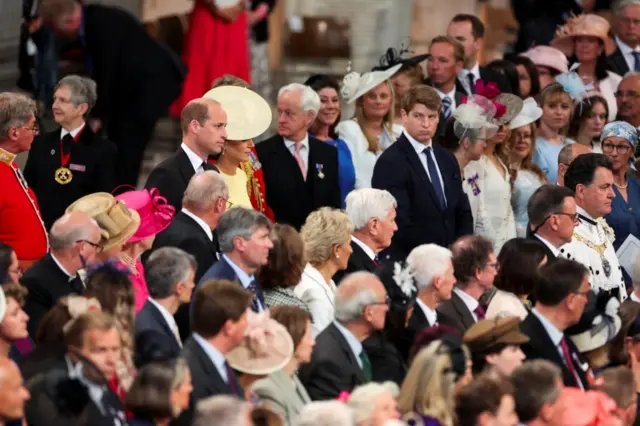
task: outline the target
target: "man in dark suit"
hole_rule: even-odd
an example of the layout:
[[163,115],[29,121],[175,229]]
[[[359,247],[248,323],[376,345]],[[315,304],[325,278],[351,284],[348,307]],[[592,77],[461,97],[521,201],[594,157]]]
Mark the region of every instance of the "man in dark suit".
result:
[[387,191],[370,188],[362,188],[350,192],[346,198],[346,212],[355,228],[351,237],[351,243],[352,253],[349,258],[346,269],[335,274],[333,278],[337,284],[348,274],[358,271],[377,272],[384,262],[378,258],[378,254],[390,245],[397,226],[395,221],[397,203],[394,197]]
[[537,301],[535,307],[520,326],[521,331],[529,337],[530,341],[521,346],[528,360],[539,359],[545,359],[555,364],[562,369],[563,380],[565,385],[585,389],[589,387],[586,372],[582,367],[582,362],[575,346],[564,332],[569,327],[579,322],[591,291],[586,268],[577,262],[565,259],[558,259],[554,262],[548,263],[541,268],[539,281],[534,293]]
[[224,279],[239,284],[253,296],[251,307],[253,311],[258,312],[262,311],[266,308],[262,291],[260,285],[254,275],[258,268],[267,264],[269,250],[274,247],[270,237],[271,223],[265,215],[252,209],[238,207],[227,211],[220,218],[217,229],[222,255],[219,261],[209,268],[197,285],[213,279]]
[[185,344],[182,353],[188,364],[192,377],[193,390],[190,397],[190,408],[171,424],[175,426],[189,426],[193,417],[196,404],[207,397],[222,394],[232,394],[244,399],[244,393],[233,371],[225,359],[226,354],[240,345],[244,338],[247,326],[247,310],[251,303],[251,295],[232,283],[222,280],[216,280],[205,283],[197,289],[193,299],[193,335]]
[[528,214],[531,231],[530,238],[542,242],[547,252],[547,262],[554,261],[560,254],[560,247],[571,242],[577,219],[576,204],[573,191],[563,186],[548,184],[538,188],[530,198],[528,204]]
[[181,118],[181,125],[183,140],[181,146],[177,152],[154,168],[144,186],[148,189],[157,188],[163,196],[167,198],[168,203],[172,205],[179,211],[182,206],[182,198],[190,180],[195,173],[210,170],[219,171],[216,167],[207,162],[209,156],[218,154],[222,151],[227,136],[225,128],[227,121],[226,114],[218,102],[203,98],[194,100],[188,103],[183,110]]
[[624,77],[630,71],[640,72],[640,32],[636,23],[640,18],[640,5],[636,3],[624,2],[618,2],[621,4],[614,9],[614,17],[611,29],[615,36],[617,48],[608,58],[608,69],[617,74]]
[[341,208],[342,203],[339,191],[337,150],[309,135],[307,130],[315,118],[320,107],[320,99],[317,93],[309,87],[297,83],[293,83],[282,88],[278,97],[278,135],[259,143],[256,147],[259,159],[262,164],[266,190],[266,197],[278,223],[285,223],[300,229],[309,213],[323,206]]
[[149,293],[149,297],[136,317],[135,324],[135,364],[139,368],[150,362],[172,359],[179,356],[182,346],[182,342],[174,316],[180,306],[189,303],[195,286],[194,279],[197,264],[195,258],[177,247],[166,247],[155,251],[150,256],[146,265],[145,276]]
[[34,191],[39,202],[41,212],[46,228],[50,229],[54,221],[63,215],[66,208],[76,200],[86,195],[97,192],[106,192],[111,193],[116,186],[115,166],[117,149],[115,144],[98,136],[87,124],[86,120],[97,100],[96,83],[87,78],[71,75],[61,79],[55,89],[53,107],[53,115],[56,122],[61,128],[37,137],[32,144],[24,172],[25,177],[29,185]]
[[437,136],[443,136],[445,131],[447,121],[462,102],[465,93],[458,90],[456,83],[458,73],[463,69],[464,63],[464,49],[461,43],[451,37],[443,36],[437,36],[431,42],[429,50],[430,56],[427,62],[427,69],[429,77],[425,80],[425,84],[434,88],[438,94],[442,102],[439,121],[437,131]]
[[400,138],[382,153],[373,170],[372,187],[387,190],[397,199],[397,220],[398,229],[393,238],[389,251],[393,259],[404,259],[412,249],[421,244],[434,243],[446,248],[461,236],[473,233],[473,220],[467,195],[463,192],[459,165],[454,156],[443,148],[433,143],[432,139],[436,131],[441,103],[440,98],[433,88],[422,85],[411,87],[404,97],[402,113],[405,130]]
[[478,64],[477,58],[484,42],[485,27],[481,20],[475,15],[463,14],[458,14],[451,21],[447,29],[447,35],[458,41],[463,45],[465,56],[464,69],[458,73],[457,86],[457,90],[466,94],[471,95],[476,93],[475,85],[479,79],[486,84],[493,82],[497,85],[501,92],[506,93],[512,93],[512,89],[508,80],[505,75]]
[[36,336],[40,320],[56,303],[60,298],[72,294],[82,294],[84,290],[84,285],[76,272],[93,262],[100,250],[101,231],[97,224],[85,213],[74,212],[65,215],[56,221],[52,227],[49,236],[50,252],[28,269],[22,277],[21,282],[28,291],[24,309],[29,316],[28,329],[31,336]]
[[104,127],[109,138],[119,146],[116,165],[118,184],[136,185],[144,151],[153,133],[157,120],[166,114],[170,105],[179,95],[186,70],[177,55],[166,46],[151,36],[137,18],[120,8],[93,4],[83,6],[79,0],[65,0],[60,8],[60,0],[41,2],[40,13],[44,22],[63,38],[74,40],[80,52],[85,73],[96,81],[98,88],[98,102],[92,113],[96,120],[91,123],[94,128]]
[[[372,381],[371,363],[361,343],[375,331],[383,328],[389,301],[386,291],[381,281],[373,274],[366,272],[357,272],[345,278],[338,289],[335,298],[336,320],[318,335],[310,363],[301,367],[299,377],[312,400],[327,400],[334,399],[343,391],[351,392],[356,386]],[[357,297],[357,306],[352,305]]]
[[493,282],[497,272],[497,258],[494,253],[492,242],[482,236],[470,235],[460,239],[451,246],[453,268],[457,286],[453,290],[451,299],[443,302],[438,308],[439,318],[442,323],[455,327],[462,335],[479,320],[485,319],[485,309],[479,302],[484,293],[493,288]]

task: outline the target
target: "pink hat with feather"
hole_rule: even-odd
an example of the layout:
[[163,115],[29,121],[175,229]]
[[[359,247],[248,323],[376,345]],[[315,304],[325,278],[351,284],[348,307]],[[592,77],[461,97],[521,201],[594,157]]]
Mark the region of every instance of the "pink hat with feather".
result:
[[135,234],[126,242],[134,243],[157,234],[169,226],[175,214],[175,208],[167,203],[166,198],[161,196],[158,189],[154,188],[150,190],[136,190],[125,192],[115,197],[118,200],[124,203],[128,209],[135,210],[140,217],[140,225]]

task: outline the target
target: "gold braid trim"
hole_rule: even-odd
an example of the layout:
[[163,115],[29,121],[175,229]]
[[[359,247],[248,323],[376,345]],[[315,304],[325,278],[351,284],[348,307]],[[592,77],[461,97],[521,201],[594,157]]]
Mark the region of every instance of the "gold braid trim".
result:
[[[255,198],[258,205],[257,210],[264,213],[264,201],[260,189],[260,185],[257,178],[255,178],[255,173],[251,161],[241,162],[240,167],[245,173],[247,177],[247,191],[250,197],[251,198]],[[256,196],[252,197],[252,194]]]

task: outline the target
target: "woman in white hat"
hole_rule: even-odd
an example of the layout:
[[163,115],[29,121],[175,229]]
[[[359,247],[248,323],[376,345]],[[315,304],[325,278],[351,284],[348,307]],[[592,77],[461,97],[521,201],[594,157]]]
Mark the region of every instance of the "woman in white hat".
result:
[[[259,136],[269,128],[272,120],[272,112],[268,103],[259,95],[248,88],[233,86],[219,86],[206,93],[203,97],[215,100],[220,103],[227,115],[227,138],[224,149],[216,161],[216,165],[227,184],[229,192],[228,208],[239,206],[254,209],[247,186],[248,178],[241,165],[248,164],[253,154],[254,143],[253,139]],[[254,193],[261,194],[260,188],[252,188]],[[261,203],[264,203],[264,199],[260,199]],[[256,184],[252,179],[251,184]]]
[[546,177],[540,168],[533,163],[533,154],[535,150],[535,123],[542,115],[542,111],[533,98],[528,98],[524,101],[522,111],[510,123],[511,135],[508,141],[509,161],[509,166],[513,183],[512,205],[516,222],[516,235],[522,238],[526,237],[528,222],[528,213],[527,206],[530,197],[542,184],[546,183]]
[[563,52],[574,64],[578,65],[576,70],[586,85],[593,84],[593,88],[607,100],[610,121],[615,120],[617,113],[617,103],[614,95],[622,77],[608,70],[607,57],[616,51],[616,44],[609,36],[610,25],[606,19],[600,16],[592,14],[583,14],[568,20],[566,24],[558,29],[551,45]]
[[336,131],[339,137],[346,142],[350,150],[356,173],[355,188],[362,188],[371,187],[371,180],[373,173],[373,169],[379,155],[400,136],[403,130],[402,126],[394,123],[394,92],[390,79],[403,65],[399,64],[385,71],[374,71],[363,74],[352,72],[345,76],[341,93],[345,101],[349,104],[355,103],[355,117],[351,120],[343,121],[336,126]]

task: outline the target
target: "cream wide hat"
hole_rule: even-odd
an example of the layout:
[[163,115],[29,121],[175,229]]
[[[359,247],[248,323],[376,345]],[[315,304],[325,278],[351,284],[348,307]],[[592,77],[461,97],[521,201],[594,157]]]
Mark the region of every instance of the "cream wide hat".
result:
[[255,138],[261,135],[270,127],[272,120],[272,111],[267,101],[255,92],[246,88],[235,86],[220,86],[206,92],[203,97],[214,100],[220,103],[227,116],[227,124],[226,129],[227,135],[227,139],[231,141],[242,141]]
[[532,123],[538,120],[542,115],[543,111],[537,104],[534,98],[530,97],[523,102],[523,106],[519,114],[510,122],[509,127],[513,130],[524,126]]
[[560,27],[556,32],[555,36],[550,45],[558,49],[568,57],[572,57],[575,52],[575,38],[582,36],[592,36],[598,38],[603,42],[604,52],[607,56],[612,54],[617,48],[616,44],[610,36],[609,38],[610,24],[606,19],[598,15],[590,14],[583,14],[569,19],[566,24]]
[[343,84],[341,90],[341,94],[345,101],[350,104],[371,90],[390,78],[399,71],[402,66],[401,63],[383,71],[373,71],[365,73],[362,75],[356,72],[351,72],[346,75],[343,80]]

